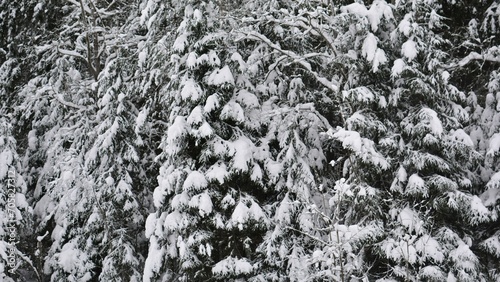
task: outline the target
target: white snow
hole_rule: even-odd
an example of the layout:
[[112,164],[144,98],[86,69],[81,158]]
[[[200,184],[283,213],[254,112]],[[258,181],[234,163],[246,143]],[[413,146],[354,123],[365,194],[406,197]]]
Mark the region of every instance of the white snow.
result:
[[348,13],[355,14],[361,17],[367,17],[371,27],[372,31],[377,31],[382,18],[390,19],[393,18],[392,10],[388,4],[384,1],[376,0],[372,4],[369,10],[362,4],[358,3],[354,3],[341,7],[341,13]]
[[[87,263],[88,258],[87,254],[81,251],[76,247],[76,243],[74,241],[70,241],[63,246],[58,256],[58,263],[63,270],[68,273],[75,274],[84,274],[81,272],[85,271],[85,266],[83,265]],[[79,281],[85,281],[81,277]]]
[[483,202],[485,206],[493,206],[500,198],[500,172],[496,172],[490,179],[486,185],[488,189],[482,194],[481,193],[480,198]]
[[239,230],[243,230],[243,225],[248,221],[249,217],[249,208],[241,200],[235,208],[231,216],[229,227],[237,226]]
[[145,234],[146,238],[152,237],[150,236],[153,235],[154,231],[156,228],[157,221],[156,214],[157,213],[150,213],[146,220],[145,225]]
[[488,143],[488,149],[487,154],[492,156],[496,154],[495,153],[499,152],[500,146],[500,133],[495,133],[490,139]]
[[437,136],[441,136],[443,132],[443,127],[441,122],[435,111],[429,108],[424,108],[419,112],[419,116],[421,120],[427,121],[428,125],[430,128],[432,133]]
[[139,53],[138,58],[138,65],[139,69],[142,69],[146,62],[147,57],[148,53],[147,55],[147,49],[144,49]]
[[346,91],[342,91],[342,94],[344,98],[351,97],[361,102],[367,103],[375,100],[375,96],[373,93],[369,88],[364,86],[360,86]]
[[208,59],[208,63],[212,66],[220,66],[221,62],[215,51],[211,50],[208,55],[209,61]]
[[432,259],[437,262],[441,263],[444,259],[444,255],[440,246],[439,242],[430,236],[426,234],[425,234],[416,241],[415,246],[417,251],[422,254],[423,257],[426,258]]
[[452,133],[452,138],[457,141],[469,147],[473,147],[474,145],[473,141],[472,140],[468,134],[463,130],[462,129],[458,129]]
[[412,40],[410,39],[403,43],[401,51],[404,57],[405,56],[410,61],[412,61],[416,57],[418,53],[417,51],[415,42]]
[[211,269],[214,274],[223,276],[232,275],[236,276],[238,275],[251,273],[253,271],[253,267],[246,258],[234,258],[230,256],[219,262],[215,264],[215,266]]
[[187,57],[186,59],[186,63],[185,63],[188,68],[192,69],[197,66],[197,56],[195,52],[190,52]]
[[256,181],[261,181],[262,179],[263,174],[261,169],[259,165],[258,164],[254,164],[252,171],[252,174],[250,176],[251,180]]
[[222,200],[221,202],[222,208],[226,210],[227,209],[234,206],[236,202],[234,198],[229,194],[227,194]]
[[342,128],[338,127],[336,133],[330,130],[326,133],[333,138],[337,139],[342,142],[343,147],[351,150],[365,162],[369,162],[380,167],[380,168],[385,169],[389,167],[388,161],[375,149],[375,145],[373,141],[366,138],[362,138],[358,132],[346,130]]
[[373,61],[373,66],[372,70],[373,72],[377,72],[379,68],[380,65],[385,65],[383,64],[387,63],[387,59],[385,53],[382,49],[378,48],[377,48]]
[[403,168],[405,167],[400,166],[400,168],[398,170],[397,176],[399,181],[401,182],[405,182],[407,179],[407,173],[405,169]]
[[210,167],[206,173],[206,175],[207,179],[211,181],[216,180],[220,183],[218,184],[223,184],[225,180],[225,179],[229,174],[229,173],[225,164],[220,162],[218,162]]
[[238,93],[235,98],[236,101],[240,104],[248,108],[254,108],[259,106],[260,104],[258,99],[257,96],[244,89],[243,89],[238,92]]
[[231,119],[235,121],[241,122],[245,121],[245,117],[243,108],[241,107],[239,103],[233,101],[229,101],[223,108],[219,117],[223,120]]
[[184,84],[180,94],[181,94],[182,99],[185,100],[189,99],[192,101],[196,101],[202,96],[203,92],[201,88],[193,79],[189,78],[184,81]]
[[241,55],[237,52],[233,53],[230,59],[233,61],[238,62],[239,64],[239,69],[240,71],[244,71],[246,67],[246,64],[243,59]]
[[196,190],[200,190],[206,187],[207,187],[208,183],[207,180],[203,174],[197,171],[193,171],[191,172],[190,172],[183,184],[183,190],[187,191]]
[[209,214],[212,212],[213,208],[213,204],[211,200],[211,198],[207,192],[203,193],[199,195],[195,195],[191,200],[190,199],[189,206],[194,208],[198,208],[200,216],[204,217],[204,216]]
[[500,234],[496,233],[498,234],[495,236],[493,236],[481,242],[481,246],[485,249],[489,251],[490,253],[499,254],[500,252]]
[[483,203],[481,199],[477,196],[473,195],[470,203],[471,213],[471,218],[469,219],[473,224],[477,224],[486,222],[490,220],[490,212]]
[[268,222],[266,214],[264,212],[260,206],[255,201],[251,200],[251,204],[248,212],[249,212],[250,217],[257,221],[263,221],[267,223]]
[[406,193],[415,194],[417,193],[422,195],[427,196],[428,192],[427,190],[428,190],[423,179],[415,173],[411,175],[408,181],[406,192]]
[[213,130],[211,126],[206,122],[204,122],[198,129],[200,136],[205,138],[211,136],[213,134]]
[[172,47],[173,47],[174,50],[180,52],[184,51],[184,50],[188,43],[188,34],[181,34],[175,41]]
[[341,129],[334,133],[332,137],[342,141],[342,145],[344,148],[353,150],[355,152],[360,152],[361,150],[362,143],[361,141],[361,137],[359,133],[354,131],[349,131],[342,129]]
[[368,34],[363,43],[362,48],[362,54],[367,60],[371,62],[374,60],[377,49],[377,38],[372,33],[368,33]]
[[171,154],[177,153],[180,148],[180,145],[176,142],[179,138],[185,134],[186,130],[186,123],[185,118],[181,116],[177,116],[174,121],[172,125],[168,128],[167,133],[167,137],[166,139],[168,146],[167,150],[166,148],[166,153]]
[[445,83],[449,83],[448,82],[450,76],[450,73],[447,71],[443,71],[441,74],[441,76]]
[[163,226],[166,230],[171,231],[183,228],[186,225],[183,219],[183,217],[181,213],[177,211],[173,211],[166,216],[164,222],[163,221]]
[[219,107],[219,99],[218,94],[213,94],[208,97],[207,98],[206,103],[204,107],[204,111],[207,113],[209,113],[215,109]]
[[420,234],[423,230],[423,222],[419,219],[417,214],[414,211],[407,207],[402,210],[399,215],[399,220],[401,224],[407,228],[410,233],[414,231],[418,234]]
[[0,180],[2,180],[6,177],[8,173],[9,167],[12,163],[13,159],[13,155],[11,151],[10,150],[6,150],[1,153],[0,154]]
[[136,119],[135,133],[139,133],[141,128],[144,126],[146,120],[149,113],[149,109],[147,108],[143,108],[139,113]]
[[449,255],[452,262],[454,262],[457,268],[462,269],[466,271],[475,271],[476,267],[477,262],[478,264],[478,259],[474,253],[470,250],[469,246],[463,243],[460,245],[455,249],[451,251]]
[[401,59],[398,59],[394,61],[394,64],[391,71],[392,71],[391,76],[395,77],[400,75],[405,67],[406,66],[405,62]]
[[432,265],[422,267],[419,273],[421,278],[426,279],[426,281],[433,281],[431,280],[438,281],[446,281],[446,279],[443,274],[439,267]]
[[248,164],[252,159],[253,145],[251,141],[247,138],[243,136],[233,142],[234,151],[235,151],[233,158],[232,166],[234,170],[248,171],[249,167],[248,168]]
[[398,26],[399,31],[405,35],[405,36],[409,37],[412,30],[412,25],[409,20],[410,20],[411,16],[410,14],[407,14]]
[[200,124],[203,122],[203,111],[201,107],[202,106],[196,106],[191,112],[187,119],[187,124],[191,125]]
[[226,84],[234,85],[235,83],[234,78],[231,71],[227,65],[220,69],[216,69],[209,75],[208,80],[208,84],[218,86]]
[[375,0],[372,4],[366,15],[368,18],[371,25],[372,31],[377,31],[382,18],[389,20],[393,18],[393,14],[392,11],[391,6],[386,3],[385,1],[381,0]]

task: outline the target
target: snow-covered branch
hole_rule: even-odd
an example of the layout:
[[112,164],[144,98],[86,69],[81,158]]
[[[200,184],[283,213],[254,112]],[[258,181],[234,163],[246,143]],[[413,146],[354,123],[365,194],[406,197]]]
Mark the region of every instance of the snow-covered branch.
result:
[[[327,88],[334,92],[338,92],[338,86],[324,77],[323,77],[313,70],[311,65],[304,59],[311,56],[305,55],[303,56],[299,55],[292,51],[282,49],[279,45],[275,44],[264,35],[260,34],[256,32],[247,32],[243,34],[245,34],[248,38],[261,41],[273,49],[292,59],[301,66],[314,76],[317,81]],[[314,55],[318,55],[315,52]]]
[[472,52],[460,60],[459,62],[450,64],[444,66],[445,69],[455,69],[461,67],[463,67],[474,61],[479,61],[495,63],[500,63],[500,56],[498,55],[492,54],[490,53],[480,54],[476,52]]

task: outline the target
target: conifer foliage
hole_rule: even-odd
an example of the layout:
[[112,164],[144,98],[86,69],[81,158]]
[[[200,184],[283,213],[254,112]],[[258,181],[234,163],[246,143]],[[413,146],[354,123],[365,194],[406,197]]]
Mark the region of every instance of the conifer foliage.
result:
[[163,1],[147,0],[7,1],[0,2],[0,281],[454,281],[497,281],[500,276],[500,40],[500,7],[496,1],[398,0],[353,1],[321,0],[275,1]]

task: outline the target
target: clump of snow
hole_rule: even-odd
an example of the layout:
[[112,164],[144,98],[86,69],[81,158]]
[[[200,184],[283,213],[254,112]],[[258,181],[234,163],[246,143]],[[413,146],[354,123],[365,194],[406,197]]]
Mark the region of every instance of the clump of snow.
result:
[[186,131],[186,122],[185,118],[181,116],[177,116],[174,121],[172,125],[168,128],[167,132],[167,136],[166,140],[169,147],[164,150],[168,154],[173,154],[179,151],[181,145],[176,142],[176,141],[184,135]]
[[433,110],[429,108],[424,108],[422,109],[421,109],[418,115],[420,119],[421,119],[427,123],[427,124],[430,128],[432,133],[437,136],[441,136],[443,132],[443,127],[441,122],[436,112]]
[[471,213],[471,217],[470,221],[474,224],[477,224],[486,222],[490,220],[490,215],[491,215],[490,211],[486,207],[478,196],[474,195],[471,200],[470,205]]
[[433,281],[431,280],[438,281],[446,281],[446,279],[443,273],[440,269],[440,268],[436,266],[430,265],[431,266],[426,266],[421,269],[419,273],[419,277],[426,279],[426,281]]
[[184,84],[180,94],[181,94],[182,99],[185,100],[189,99],[192,101],[196,101],[201,97],[203,92],[201,88],[193,79],[189,78],[184,81]]
[[341,91],[344,98],[350,97],[357,100],[357,101],[366,103],[371,102],[375,100],[375,96],[373,92],[367,87],[363,86],[359,87],[345,91]]
[[204,110],[207,114],[208,113],[219,107],[219,99],[218,94],[213,94],[208,97],[207,98],[204,108]]
[[442,251],[442,249],[438,241],[426,234],[425,234],[416,241],[415,246],[417,251],[423,255],[421,256],[425,259],[431,259],[437,262],[441,263],[444,259],[444,255]]
[[200,195],[196,195],[192,197],[189,203],[189,206],[193,208],[198,208],[200,216],[204,217],[204,216],[209,214],[212,212],[213,208],[213,204],[211,200],[211,198],[207,192],[205,192]]
[[484,249],[493,254],[500,254],[500,234],[497,233],[496,236],[493,236],[481,242],[480,246]]
[[497,172],[492,176],[486,185],[488,189],[482,194],[481,193],[480,198],[486,206],[493,206],[500,198],[500,172]]
[[248,138],[244,137],[240,137],[240,138],[233,142],[234,151],[235,151],[232,161],[232,166],[235,170],[248,171],[249,167],[248,164],[252,158],[253,149],[254,147],[252,142]]
[[225,179],[229,174],[229,173],[225,164],[220,162],[218,162],[210,167],[206,173],[206,175],[207,179],[211,181],[216,180],[221,184],[225,183]]
[[183,184],[183,190],[187,191],[192,190],[200,190],[206,187],[207,187],[208,183],[207,180],[203,174],[198,171],[191,171],[185,180]]
[[416,58],[416,57],[418,53],[415,42],[413,40],[409,39],[402,45],[401,53],[410,61],[411,61]]
[[409,37],[412,30],[412,25],[410,21],[411,15],[409,14],[407,14],[398,26],[399,31],[405,35],[405,36]]
[[205,122],[199,127],[198,131],[201,137],[208,137],[212,135],[213,134],[213,130],[211,126],[206,122]]
[[394,61],[394,64],[391,71],[392,71],[391,76],[395,77],[400,75],[404,69],[406,65],[404,61],[402,59],[398,59]]
[[220,66],[221,61],[220,60],[215,51],[211,50],[208,55],[208,63],[212,66]]
[[228,120],[228,119],[236,121],[241,122],[245,121],[245,117],[243,108],[241,107],[239,103],[233,101],[229,101],[223,108],[221,112],[220,117],[222,120]]
[[144,126],[146,120],[149,113],[149,109],[147,108],[143,108],[139,113],[137,116],[136,121],[135,130],[134,128],[135,133],[139,133],[141,128]]
[[184,51],[188,43],[188,34],[182,34],[178,37],[177,37],[172,47],[175,51],[180,52]]
[[413,194],[421,194],[425,196],[427,196],[428,192],[428,190],[423,179],[415,173],[411,175],[408,181],[407,187],[406,189],[406,193]]
[[400,213],[398,218],[401,224],[407,228],[409,232],[413,232],[413,231],[418,234],[420,234],[423,230],[423,223],[415,212],[409,208],[404,208]]
[[236,226],[237,226],[239,230],[243,230],[244,226],[244,224],[248,221],[249,217],[249,209],[246,204],[241,201],[240,201],[236,207],[235,208],[231,216],[230,222],[229,223],[229,227]]
[[354,3],[341,7],[341,12],[345,13],[349,13],[357,15],[361,17],[366,17],[370,23],[373,32],[377,31],[382,18],[389,19],[393,18],[393,14],[391,8],[385,1],[377,0],[372,3],[372,4],[369,10],[362,4],[358,3]]
[[500,133],[495,133],[490,139],[488,145],[488,149],[487,154],[490,155],[494,155],[499,151],[500,147]]
[[138,65],[139,69],[142,69],[146,62],[147,57],[148,53],[147,55],[147,49],[144,49],[139,53],[138,58]]
[[457,129],[457,130],[453,132],[451,136],[452,136],[453,139],[469,147],[473,147],[474,145],[473,141],[472,140],[468,134],[463,130],[461,129]]
[[199,124],[203,122],[203,111],[201,107],[202,106],[196,106],[191,112],[187,119],[187,124],[192,125]]
[[248,274],[253,271],[253,267],[246,258],[235,258],[230,256],[219,262],[212,268],[212,272],[216,275],[226,276],[229,275],[233,275],[235,276],[243,274]]
[[153,234],[156,227],[157,222],[156,213],[151,213],[147,218],[145,224],[145,234],[146,238],[149,238]]
[[[86,253],[81,251],[76,247],[76,243],[74,241],[70,241],[63,246],[60,252],[57,256],[58,256],[58,263],[63,270],[68,273],[75,274],[83,275],[85,272],[85,264],[87,263],[88,257]],[[85,279],[84,280],[82,276],[79,281],[87,281],[90,279]]]
[[372,63],[373,65],[372,71],[375,72],[377,72],[380,65],[385,65],[383,64],[387,63],[387,59],[385,53],[382,49],[378,48],[377,49]]
[[343,147],[351,150],[365,162],[371,163],[378,166],[383,169],[387,169],[389,165],[388,161],[375,149],[375,145],[373,141],[366,138],[362,138],[358,132],[346,130],[342,128],[337,128],[337,132],[333,133],[330,129],[327,134],[336,139],[342,142]]
[[251,93],[244,89],[243,89],[239,91],[235,98],[236,101],[242,105],[248,108],[254,108],[259,106],[260,104],[258,99],[257,96],[252,93]]
[[362,49],[362,55],[370,62],[374,60],[376,51],[377,49],[377,40],[374,34],[372,33],[368,33],[368,34],[363,42]]
[[398,170],[397,176],[399,181],[401,182],[405,182],[407,179],[407,173],[405,169],[403,168],[405,167],[400,166],[400,168]]
[[234,78],[231,71],[227,65],[220,69],[216,69],[209,75],[208,80],[208,84],[218,86],[226,84],[234,85],[235,83]]
[[195,52],[190,52],[187,57],[185,63],[188,68],[193,69],[197,64],[197,56]]

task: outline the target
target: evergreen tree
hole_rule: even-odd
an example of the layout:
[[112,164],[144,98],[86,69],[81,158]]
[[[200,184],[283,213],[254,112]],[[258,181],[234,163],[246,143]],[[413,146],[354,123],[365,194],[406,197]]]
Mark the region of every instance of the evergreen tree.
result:
[[31,226],[31,218],[32,210],[29,205],[26,198],[27,186],[21,174],[20,158],[16,150],[16,142],[13,136],[12,127],[7,118],[3,117],[0,120],[0,216],[1,220],[0,227],[0,280],[5,281],[15,281],[22,276],[21,270],[34,267],[32,262],[23,249],[24,243],[21,241],[25,231]]
[[240,75],[235,66],[241,57],[237,52],[232,52],[231,38],[216,21],[217,7],[210,3],[186,5],[183,19],[179,26],[176,38],[172,46],[170,81],[159,91],[162,96],[163,103],[169,112],[167,132],[161,146],[163,152],[160,158],[163,162],[158,179],[159,185],[155,190],[154,199],[157,212],[149,215],[145,231],[150,240],[150,249],[143,280],[181,281],[202,280],[230,281],[254,275],[256,258],[255,249],[268,225],[268,219],[264,211],[270,191],[263,184],[265,162],[268,146],[261,129],[260,102],[251,86],[245,83],[246,75]]

